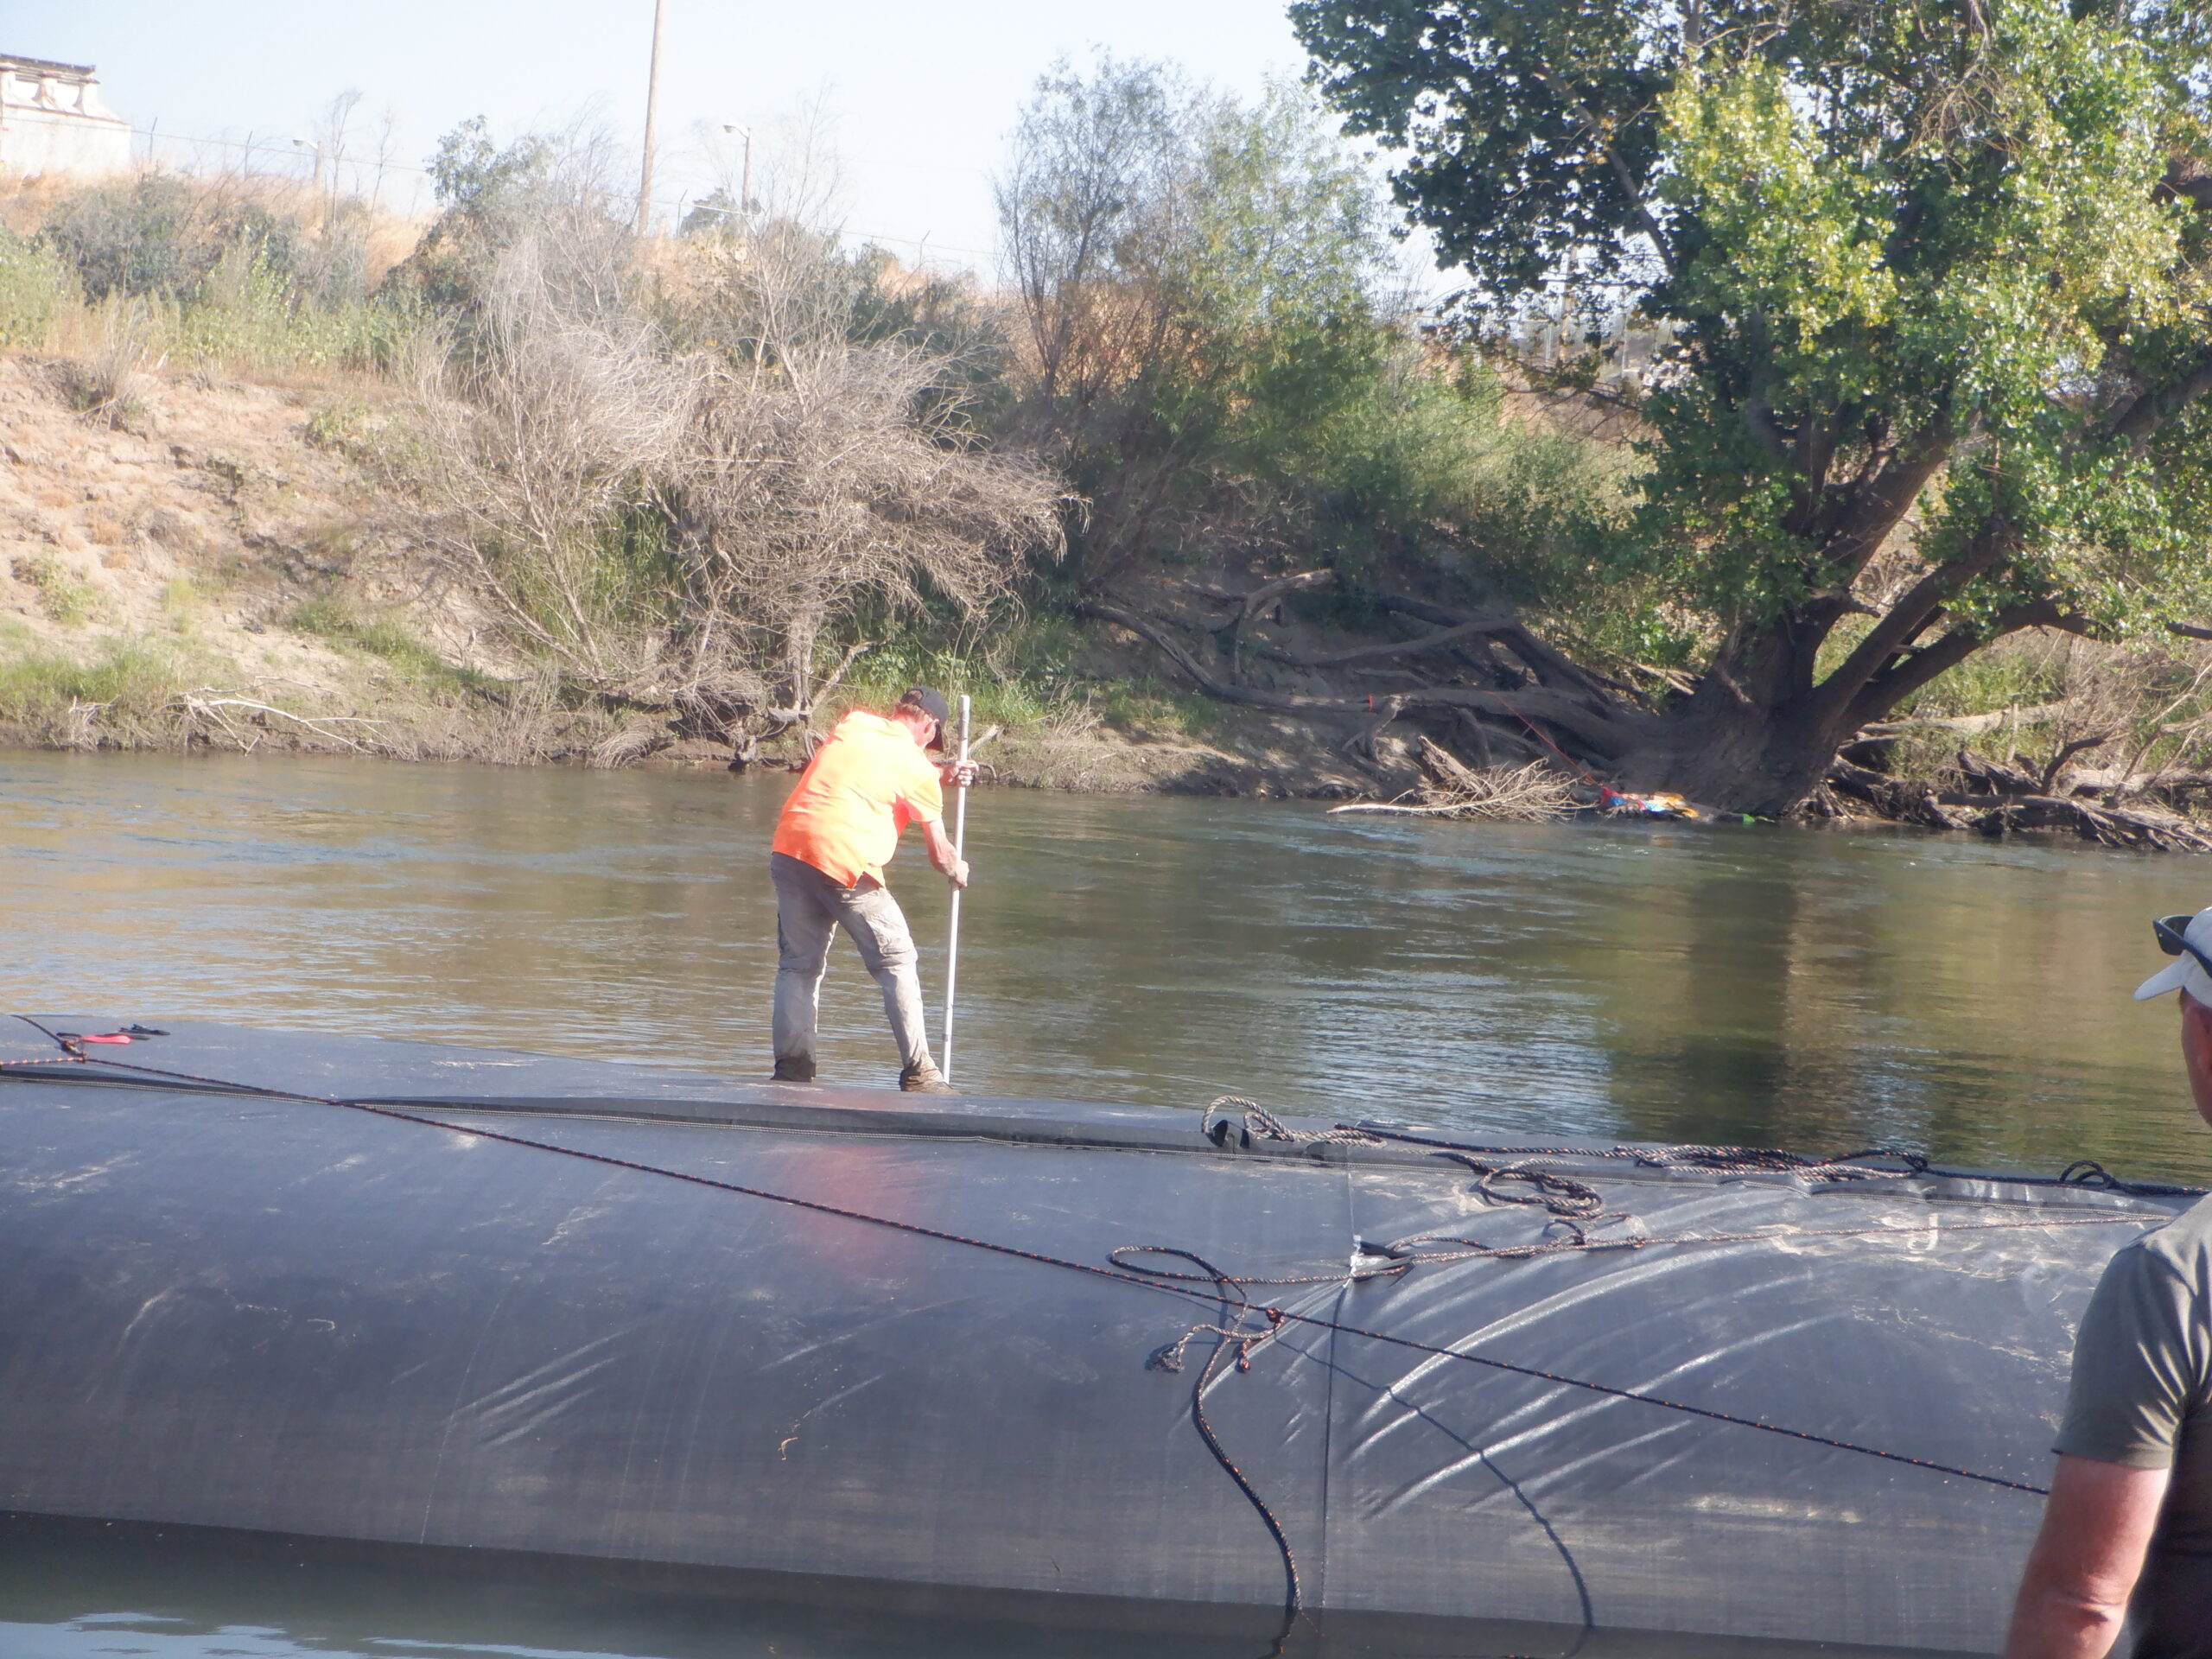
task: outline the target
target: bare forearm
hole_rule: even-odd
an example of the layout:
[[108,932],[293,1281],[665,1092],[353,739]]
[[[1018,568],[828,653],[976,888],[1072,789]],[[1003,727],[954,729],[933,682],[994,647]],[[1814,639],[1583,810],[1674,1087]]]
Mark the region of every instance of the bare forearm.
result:
[[2021,1586],[2003,1659],[2106,1659],[2121,1630],[2126,1613],[2125,1599],[2117,1604],[2085,1594],[2060,1582],[2040,1581],[2033,1569]]
[[2146,1555],[2168,1484],[2168,1472],[2162,1469],[2139,1469],[2062,1455],[2056,1468],[2042,1527],[2024,1572],[2003,1659],[2105,1659],[2121,1632],[2127,1605]]

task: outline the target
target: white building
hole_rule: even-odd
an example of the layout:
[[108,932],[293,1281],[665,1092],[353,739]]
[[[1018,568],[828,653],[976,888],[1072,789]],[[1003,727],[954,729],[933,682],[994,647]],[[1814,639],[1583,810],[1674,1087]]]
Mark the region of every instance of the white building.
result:
[[131,125],[101,105],[94,68],[0,54],[0,180],[48,175],[99,176],[128,171],[131,166]]

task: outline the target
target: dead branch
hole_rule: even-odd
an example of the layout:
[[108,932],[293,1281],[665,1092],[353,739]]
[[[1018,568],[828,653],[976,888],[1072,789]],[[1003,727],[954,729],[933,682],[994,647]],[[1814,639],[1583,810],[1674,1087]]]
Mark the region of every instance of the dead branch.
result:
[[[1060,487],[1039,465],[976,441],[957,364],[904,340],[860,340],[850,325],[859,301],[827,240],[790,226],[683,250],[679,270],[702,326],[723,345],[694,355],[671,354],[643,307],[624,297],[633,276],[620,248],[605,251],[591,283],[569,281],[562,251],[542,235],[521,238],[487,276],[483,323],[471,354],[434,365],[416,399],[416,442],[403,462],[429,509],[435,543],[515,638],[600,692],[639,708],[673,711],[690,731],[735,742],[803,721],[824,690],[810,680],[816,642],[863,610],[905,613],[931,596],[971,613],[1003,594],[1032,555],[1057,556],[1062,535]],[[634,525],[659,531],[643,555]]]
[[1236,613],[1230,623],[1230,675],[1239,678],[1247,629],[1265,608],[1293,592],[1320,586],[1337,579],[1333,569],[1319,569],[1273,580],[1242,594],[1189,582],[1182,585],[1217,602],[1236,605]]
[[2021,830],[2071,830],[2083,838],[2110,847],[2149,849],[2164,851],[2212,852],[2212,841],[2179,815],[2094,804],[2079,800],[2046,796],[2024,796],[2006,800],[1974,822],[1972,827],[1986,836],[1999,837]]
[[2063,718],[2069,709],[2065,702],[2056,702],[2026,708],[2016,708],[1976,715],[1948,717],[1919,716],[1872,722],[1859,728],[1859,737],[1863,740],[1905,735],[1916,731],[1945,731],[1965,735],[1982,734],[2014,725],[2043,725]]
[[368,717],[333,715],[310,717],[215,688],[204,688],[181,694],[163,707],[170,711],[184,714],[190,719],[211,721],[238,741],[251,742],[247,734],[240,733],[222,711],[226,709],[242,709],[265,718],[273,715],[296,723],[327,740],[364,753],[370,751],[346,734],[330,728],[344,722],[372,727],[385,723]]
[[[1634,688],[1578,664],[1515,620],[1506,626],[1482,630],[1496,636],[1549,688],[1569,687],[1580,690],[1599,708],[1611,706],[1613,692],[1635,696]],[[1376,601],[1380,608],[1448,629],[1481,620],[1452,608],[1400,595],[1381,594]]]
[[859,641],[849,646],[839,664],[813,690],[809,699],[810,709],[831,695],[861,655],[882,643],[879,641]]
[[2038,781],[2037,794],[2050,796],[2063,768],[2075,754],[2101,747],[2119,734],[2113,732],[2100,732],[2074,739],[2058,747],[2044,766]]
[[1580,807],[1571,782],[1542,760],[1516,767],[1470,768],[1428,738],[1421,738],[1417,754],[1427,779],[1419,791],[1420,803],[1350,803],[1330,809],[1332,813],[1374,813],[1440,817],[1541,821],[1570,817]]
[[1300,669],[1324,669],[1421,654],[1480,635],[1511,632],[1520,626],[1518,619],[1509,615],[1480,617],[1406,641],[1377,643],[1314,656],[1300,656],[1278,651],[1269,651],[1270,657]]

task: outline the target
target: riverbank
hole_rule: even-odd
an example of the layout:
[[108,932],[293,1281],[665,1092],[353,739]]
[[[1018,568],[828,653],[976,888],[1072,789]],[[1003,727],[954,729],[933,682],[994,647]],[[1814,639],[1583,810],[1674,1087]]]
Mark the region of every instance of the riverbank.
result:
[[[374,456],[398,406],[390,382],[341,374],[253,381],[207,372],[137,372],[104,404],[89,404],[85,364],[0,353],[0,747],[88,750],[301,752],[499,764],[730,767],[741,759],[731,745],[681,734],[666,716],[576,693],[542,664],[515,656],[509,635],[429,550],[420,507],[388,485]],[[1082,792],[1390,799],[1420,783],[1413,723],[1244,707],[1183,688],[1155,640],[1110,623],[1000,611],[988,627],[963,634],[912,627],[858,654],[812,720],[820,732],[848,705],[886,703],[915,680],[973,692],[989,777],[1005,785]],[[1983,684],[1932,687],[1919,714],[1849,751],[1806,815],[1875,818],[1996,834],[2050,830],[2126,845],[2201,840],[2202,774],[2188,772],[2153,807],[2152,830],[2115,820],[2093,798],[2121,774],[2069,739],[2075,728],[2108,736],[2145,693],[2101,668],[2069,677],[2020,649],[1976,665]],[[1309,655],[1372,650],[1332,619],[1307,622],[1276,612]],[[746,765],[793,766],[804,762],[803,733],[794,729],[745,753]],[[1486,731],[1501,765],[1548,759],[1534,742]],[[2013,750],[2043,732],[2056,760],[2027,766]]]
[[[357,456],[363,435],[381,424],[391,393],[376,383],[332,378],[274,385],[200,374],[138,376],[125,408],[86,411],[75,364],[0,359],[0,745],[29,748],[289,751],[519,764],[729,766],[730,746],[673,736],[662,721],[564,694],[550,675],[504,652],[488,618],[419,550],[411,512]],[[942,652],[917,665],[977,691],[979,728],[1000,728],[983,756],[1000,782],[1081,791],[1342,797],[1402,783],[1409,768],[1402,746],[1384,742],[1377,766],[1334,754],[1332,735],[1296,721],[1209,706],[1153,683],[1102,630],[1056,641],[1062,683],[1045,696],[984,652],[965,669]],[[883,695],[906,658],[894,650],[880,664],[861,658],[845,700]],[[760,750],[769,766],[798,760],[796,735]]]

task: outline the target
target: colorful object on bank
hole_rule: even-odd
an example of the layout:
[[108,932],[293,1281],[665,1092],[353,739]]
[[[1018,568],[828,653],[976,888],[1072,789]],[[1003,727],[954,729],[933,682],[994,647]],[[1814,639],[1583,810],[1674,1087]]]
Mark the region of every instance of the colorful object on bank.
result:
[[1600,785],[1600,809],[1610,814],[1664,819],[1698,820],[1704,815],[1681,795],[1670,792],[1636,793],[1614,790]]

